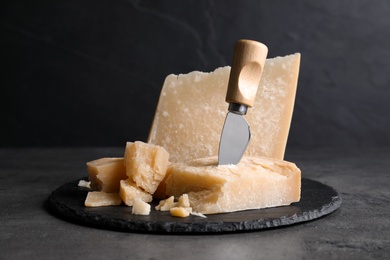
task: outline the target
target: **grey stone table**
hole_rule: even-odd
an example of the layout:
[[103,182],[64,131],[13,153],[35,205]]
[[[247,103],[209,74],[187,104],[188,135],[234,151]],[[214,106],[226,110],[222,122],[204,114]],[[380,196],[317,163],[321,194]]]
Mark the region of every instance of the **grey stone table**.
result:
[[294,162],[302,169],[302,176],[331,186],[341,193],[343,201],[341,207],[331,214],[316,220],[295,225],[251,232],[219,234],[186,235],[129,233],[92,228],[68,222],[53,215],[45,209],[45,202],[53,190],[67,182],[86,176],[85,162],[105,156],[123,156],[123,148],[31,148],[27,149],[0,149],[0,259],[198,259],[367,259],[390,259],[390,148],[376,148],[356,150],[320,149],[287,149],[286,159]]

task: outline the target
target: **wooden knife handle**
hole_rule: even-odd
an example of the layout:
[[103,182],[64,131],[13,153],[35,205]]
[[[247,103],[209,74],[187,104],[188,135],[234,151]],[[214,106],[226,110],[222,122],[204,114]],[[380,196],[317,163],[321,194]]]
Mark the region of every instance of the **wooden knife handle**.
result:
[[226,102],[241,104],[252,108],[260,81],[268,51],[267,46],[259,42],[251,40],[238,40],[235,46],[231,70],[229,80],[226,98]]

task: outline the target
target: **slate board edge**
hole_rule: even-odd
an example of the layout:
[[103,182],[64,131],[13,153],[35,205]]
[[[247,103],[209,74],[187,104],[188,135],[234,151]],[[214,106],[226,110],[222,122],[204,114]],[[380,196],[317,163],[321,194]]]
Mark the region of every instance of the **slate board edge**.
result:
[[47,200],[47,205],[50,211],[62,219],[79,224],[96,228],[126,232],[151,233],[184,233],[188,234],[195,233],[221,233],[240,232],[261,230],[266,229],[291,225],[314,220],[330,214],[337,210],[342,205],[342,199],[340,193],[333,188],[327,185],[303,177],[301,181],[311,181],[327,187],[333,190],[335,194],[330,203],[324,204],[320,210],[316,209],[311,211],[305,212],[301,215],[293,215],[283,218],[266,221],[262,220],[264,219],[236,222],[209,222],[206,224],[200,222],[184,223],[171,222],[149,221],[128,221],[121,219],[106,218],[98,215],[75,209],[60,201],[56,197],[56,192],[66,185],[73,184],[77,185],[78,181],[86,178],[82,178],[65,184],[53,191]]

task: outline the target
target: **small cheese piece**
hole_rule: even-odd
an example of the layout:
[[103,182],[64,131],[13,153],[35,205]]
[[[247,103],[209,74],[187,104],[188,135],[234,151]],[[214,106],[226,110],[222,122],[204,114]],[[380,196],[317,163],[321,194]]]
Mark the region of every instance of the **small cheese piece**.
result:
[[179,207],[190,208],[190,204],[188,194],[184,194],[180,196],[178,200],[177,206]]
[[91,182],[90,181],[80,180],[79,181],[78,186],[81,187],[85,188],[89,188],[90,190],[91,186]]
[[217,165],[217,156],[193,160],[185,163],[176,163],[169,166],[168,171],[169,175],[166,182],[167,194],[177,197],[187,193],[189,198],[193,211],[204,214],[211,214],[263,208],[287,205],[300,200],[301,176],[301,170],[293,163],[280,160],[262,157],[244,157],[238,165]]
[[[228,109],[228,105],[225,101],[230,70],[229,66],[217,69],[209,74],[195,71],[185,75],[168,75],[162,88],[153,123],[149,135],[148,142],[164,147],[170,154],[170,162],[182,162],[193,159],[217,155],[221,132]],[[294,106],[300,62],[300,53],[281,57],[277,57],[266,61],[253,107],[249,108],[245,117],[251,127],[251,140],[245,155],[250,156],[262,156],[283,159]]]
[[157,206],[155,208],[156,210],[163,211],[170,211],[171,208],[178,207],[187,209],[190,213],[192,213],[192,209],[190,205],[188,194],[183,194],[183,195],[179,197],[178,202],[175,202],[174,200],[174,196],[170,196],[170,197],[164,200],[161,200]]
[[128,180],[121,180],[120,183],[120,189],[119,194],[125,204],[129,206],[133,206],[135,200],[138,198],[145,202],[150,202],[152,201],[152,197],[149,193],[144,191],[135,184],[131,178],[126,179]]
[[138,141],[134,142],[127,142],[126,147],[124,158],[125,162],[127,176],[132,178],[135,183],[144,190],[152,194],[155,192],[160,183],[164,179],[166,172],[167,166],[169,162],[169,155],[167,151],[162,147]]
[[93,192],[88,192],[85,202],[85,206],[90,207],[97,207],[106,206],[119,205],[123,202],[122,201],[118,194],[119,193],[109,193],[97,191],[91,191]]
[[132,209],[132,214],[141,215],[149,215],[150,213],[151,208],[150,204],[147,203],[143,201],[139,198],[136,198],[134,201]]
[[172,216],[179,217],[187,217],[191,214],[192,210],[191,208],[178,207],[174,207],[170,209],[170,213]]
[[174,196],[170,196],[170,197],[164,200],[161,200],[157,206],[155,208],[156,210],[163,211],[169,211],[171,208],[176,206],[176,203],[174,201]]
[[119,184],[120,180],[127,179],[126,170],[124,165],[123,158],[102,158],[88,162],[87,163],[87,169],[91,188],[94,190],[107,192],[111,193],[112,192],[119,192]]

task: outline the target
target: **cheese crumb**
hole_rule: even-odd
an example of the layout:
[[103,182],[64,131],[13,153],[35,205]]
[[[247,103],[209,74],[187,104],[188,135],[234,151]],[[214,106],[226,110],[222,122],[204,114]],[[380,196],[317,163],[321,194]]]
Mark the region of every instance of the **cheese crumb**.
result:
[[178,207],[190,208],[190,204],[188,194],[182,194],[184,195],[180,196],[177,204]]
[[[192,212],[192,208],[190,205],[188,194],[184,194],[179,197],[179,198],[177,202],[174,201],[174,196],[172,196],[164,200],[161,200],[157,206],[155,208],[156,210],[163,211],[170,211],[171,216],[180,217],[187,217],[194,212]],[[194,215],[199,215],[198,213],[194,213]]]
[[78,184],[79,187],[90,188],[91,188],[91,183],[90,181],[80,180]]
[[141,215],[149,215],[150,213],[151,208],[150,204],[147,203],[143,201],[139,198],[136,198],[134,201],[132,209],[132,214]]
[[188,217],[192,211],[192,209],[190,208],[178,207],[174,207],[170,209],[170,214],[175,217]]
[[174,196],[172,196],[167,199],[163,200],[162,199],[159,203],[155,208],[156,210],[163,211],[169,211],[171,208],[176,206],[176,203],[174,201]]

